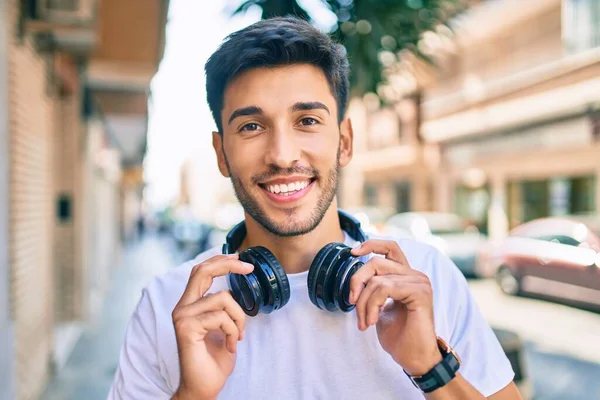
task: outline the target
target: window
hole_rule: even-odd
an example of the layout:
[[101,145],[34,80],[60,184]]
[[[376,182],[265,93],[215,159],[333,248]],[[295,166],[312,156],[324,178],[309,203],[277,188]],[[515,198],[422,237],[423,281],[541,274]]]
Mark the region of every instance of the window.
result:
[[548,235],[544,236],[534,237],[534,239],[558,243],[561,244],[577,247],[580,245],[580,242],[573,238],[565,235]]
[[569,214],[576,215],[585,215],[596,212],[596,177],[593,175],[590,176],[574,177],[570,180],[571,182],[569,196]]
[[410,182],[398,182],[395,184],[396,204],[396,212],[400,213],[403,212],[407,212],[411,210],[411,201],[410,196],[411,192],[410,187]]
[[366,206],[377,206],[378,201],[377,196],[377,189],[375,185],[371,184],[365,184],[364,189],[364,202]]
[[572,53],[581,51],[600,46],[600,1],[596,0],[567,0],[564,4],[563,27],[565,46],[568,52]]
[[52,9],[64,11],[72,11],[77,10],[77,9],[79,5],[79,1],[77,0],[48,0],[48,7]]
[[600,142],[600,114],[591,117],[592,133],[592,140],[595,142]]
[[478,228],[480,232],[487,234],[488,224],[488,210],[491,204],[490,189],[487,183],[483,186],[478,188],[472,188],[462,184],[456,186],[454,197],[454,212],[467,220]]
[[524,222],[540,218],[592,214],[596,212],[596,176],[592,175],[579,176],[555,177],[549,179],[520,181],[510,183],[508,192],[509,196],[508,212],[511,229]]

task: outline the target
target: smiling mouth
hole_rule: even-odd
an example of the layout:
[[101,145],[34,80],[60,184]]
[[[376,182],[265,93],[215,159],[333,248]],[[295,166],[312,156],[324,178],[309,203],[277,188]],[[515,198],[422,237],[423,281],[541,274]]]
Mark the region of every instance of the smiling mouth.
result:
[[258,184],[262,189],[272,194],[280,196],[290,196],[297,193],[302,191],[316,180],[316,178],[311,178],[307,179],[303,179],[292,182],[277,184],[272,184],[268,183],[264,184]]

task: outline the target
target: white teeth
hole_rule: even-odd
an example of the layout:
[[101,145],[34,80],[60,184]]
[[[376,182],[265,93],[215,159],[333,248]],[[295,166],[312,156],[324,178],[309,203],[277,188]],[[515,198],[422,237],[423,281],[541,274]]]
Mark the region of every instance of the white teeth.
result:
[[308,179],[307,181],[299,181],[287,184],[271,185],[267,186],[267,190],[273,193],[285,195],[288,195],[292,193],[303,189],[307,187],[309,183]]

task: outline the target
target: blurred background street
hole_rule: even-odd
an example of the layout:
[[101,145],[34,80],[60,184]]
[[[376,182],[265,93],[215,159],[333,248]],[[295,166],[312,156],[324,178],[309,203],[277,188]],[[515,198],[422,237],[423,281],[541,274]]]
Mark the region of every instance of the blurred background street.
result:
[[126,325],[143,288],[151,278],[223,242],[228,230],[245,217],[229,181],[220,175],[210,138],[215,126],[206,102],[204,62],[227,35],[269,15],[299,15],[344,44],[352,64],[351,99],[347,115],[353,120],[355,148],[352,162],[342,170],[338,196],[340,206],[358,218],[367,232],[415,239],[433,245],[450,257],[467,279],[481,311],[494,329],[516,372],[515,380],[527,400],[600,400],[600,69],[600,0],[219,0],[10,0],[0,1],[0,399],[105,399],[113,377]]

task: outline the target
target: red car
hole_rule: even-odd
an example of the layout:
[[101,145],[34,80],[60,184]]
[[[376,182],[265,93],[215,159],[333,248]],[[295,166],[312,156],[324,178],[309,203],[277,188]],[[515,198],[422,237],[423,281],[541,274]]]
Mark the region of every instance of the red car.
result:
[[491,242],[481,248],[477,256],[477,270],[483,276],[494,277],[503,292],[514,295],[526,294],[535,294],[600,310],[600,239],[588,226],[578,221],[562,218],[545,218],[532,221],[519,226],[509,232],[508,237],[498,242]]

